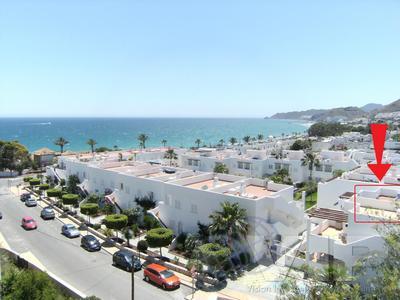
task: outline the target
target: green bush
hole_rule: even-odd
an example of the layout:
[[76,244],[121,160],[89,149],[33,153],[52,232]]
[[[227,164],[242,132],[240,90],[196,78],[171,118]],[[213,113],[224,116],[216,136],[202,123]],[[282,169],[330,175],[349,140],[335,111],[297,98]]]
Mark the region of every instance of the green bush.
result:
[[34,178],[30,176],[26,177],[24,177],[23,180],[25,182],[30,182],[31,178],[32,179]]
[[179,251],[184,251],[185,249],[185,243],[187,236],[187,234],[186,233],[183,233],[179,234],[176,240],[176,242],[175,249]]
[[93,203],[98,204],[100,199],[100,197],[98,195],[94,194],[90,194],[87,199],[86,202],[89,203]]
[[33,178],[29,180],[30,187],[31,186],[37,186],[41,184],[41,180],[37,178]]
[[146,240],[140,240],[137,244],[137,248],[139,252],[146,252],[148,248],[148,244]]
[[249,253],[247,252],[243,252],[239,254],[239,257],[242,265],[246,265],[250,263],[251,261],[251,257]]
[[196,259],[189,259],[186,265],[186,269],[189,270],[191,270],[193,266],[194,266],[197,272],[202,272],[203,268],[203,264],[200,260]]
[[98,212],[99,208],[98,204],[94,203],[85,203],[80,206],[80,212],[85,215],[90,216],[94,215]]
[[48,197],[59,197],[57,198],[61,197],[61,195],[62,191],[59,189],[54,188],[52,189],[48,189],[46,192]]
[[62,201],[64,205],[76,205],[78,203],[79,197],[77,194],[66,194],[62,195]]
[[37,187],[39,187],[39,190],[44,191],[44,190],[48,190],[49,188],[49,184],[41,184]]
[[161,225],[158,220],[154,218],[154,217],[150,215],[146,215],[145,217],[144,215],[143,221],[144,227],[146,230],[150,230],[156,228],[160,228],[161,226]]
[[127,216],[122,214],[113,214],[105,217],[104,222],[107,228],[116,230],[120,230],[125,227],[126,227],[128,220]]
[[229,257],[231,253],[230,249],[219,244],[213,243],[209,243],[202,245],[198,248],[201,261],[202,261],[208,265],[213,266],[217,266],[223,263]]
[[165,247],[169,245],[172,242],[174,234],[173,230],[166,228],[156,228],[149,230],[146,235],[146,240],[148,243],[150,247],[154,248],[159,247],[160,249],[160,255],[162,255],[161,247]]

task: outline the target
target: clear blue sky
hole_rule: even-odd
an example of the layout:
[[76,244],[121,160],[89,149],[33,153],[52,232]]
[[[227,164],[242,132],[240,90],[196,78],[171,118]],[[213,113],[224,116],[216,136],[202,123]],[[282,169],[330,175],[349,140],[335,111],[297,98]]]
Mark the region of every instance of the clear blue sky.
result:
[[337,0],[333,1],[287,1],[181,0],[103,1],[99,0],[33,1],[2,0],[0,8],[0,116],[156,116],[261,117],[282,111],[355,105],[359,106],[370,102],[387,103],[400,98],[400,1]]

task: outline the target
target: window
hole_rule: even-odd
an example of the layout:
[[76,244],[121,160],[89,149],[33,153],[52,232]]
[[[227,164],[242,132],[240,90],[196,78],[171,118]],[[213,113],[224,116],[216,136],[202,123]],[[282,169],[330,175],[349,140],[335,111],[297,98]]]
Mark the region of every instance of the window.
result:
[[177,209],[181,209],[181,204],[179,200],[175,199],[175,208]]
[[250,170],[251,166],[251,164],[247,162],[238,162],[238,169],[241,169]]
[[275,163],[275,170],[280,170],[281,168],[281,164],[279,163]]
[[271,164],[269,164],[268,167],[269,169],[273,169],[273,165]]
[[171,195],[167,195],[166,198],[166,203],[168,206],[172,205],[172,196]]
[[120,190],[123,191],[124,189],[124,184],[122,183],[120,183]]
[[193,204],[191,204],[191,213],[197,214],[197,205]]
[[127,194],[130,194],[130,190],[128,186],[127,188],[126,186],[125,191]]
[[325,172],[327,172],[331,173],[332,171],[332,165],[325,165]]
[[194,159],[188,159],[188,165],[191,166],[199,166],[199,162],[201,161]]
[[289,172],[289,164],[282,164],[282,169],[288,170]]
[[316,171],[322,171],[323,170],[323,166],[321,165],[316,165],[315,168]]

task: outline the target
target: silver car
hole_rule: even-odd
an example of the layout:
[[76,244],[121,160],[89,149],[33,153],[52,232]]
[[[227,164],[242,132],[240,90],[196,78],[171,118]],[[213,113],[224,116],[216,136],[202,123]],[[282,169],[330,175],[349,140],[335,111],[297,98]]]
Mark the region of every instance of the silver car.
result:
[[25,201],[25,205],[28,207],[32,207],[37,206],[37,202],[35,198],[31,197],[29,199],[28,197]]
[[66,224],[62,226],[61,233],[67,237],[71,238],[75,238],[80,236],[80,233],[78,229],[72,224]]
[[43,208],[41,212],[41,217],[45,220],[54,219],[55,217],[55,213],[52,207],[48,206],[44,208]]

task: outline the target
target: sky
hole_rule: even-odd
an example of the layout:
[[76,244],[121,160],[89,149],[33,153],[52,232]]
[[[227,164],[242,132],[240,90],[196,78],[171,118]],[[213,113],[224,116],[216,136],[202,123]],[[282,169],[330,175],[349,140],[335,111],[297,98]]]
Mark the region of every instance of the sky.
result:
[[192,1],[156,0],[104,1],[98,0],[36,1],[1,0],[0,11],[0,117],[252,117],[262,117],[285,111],[346,106],[361,106],[370,102],[386,104],[400,98],[400,1],[338,0],[332,1],[210,0]]

